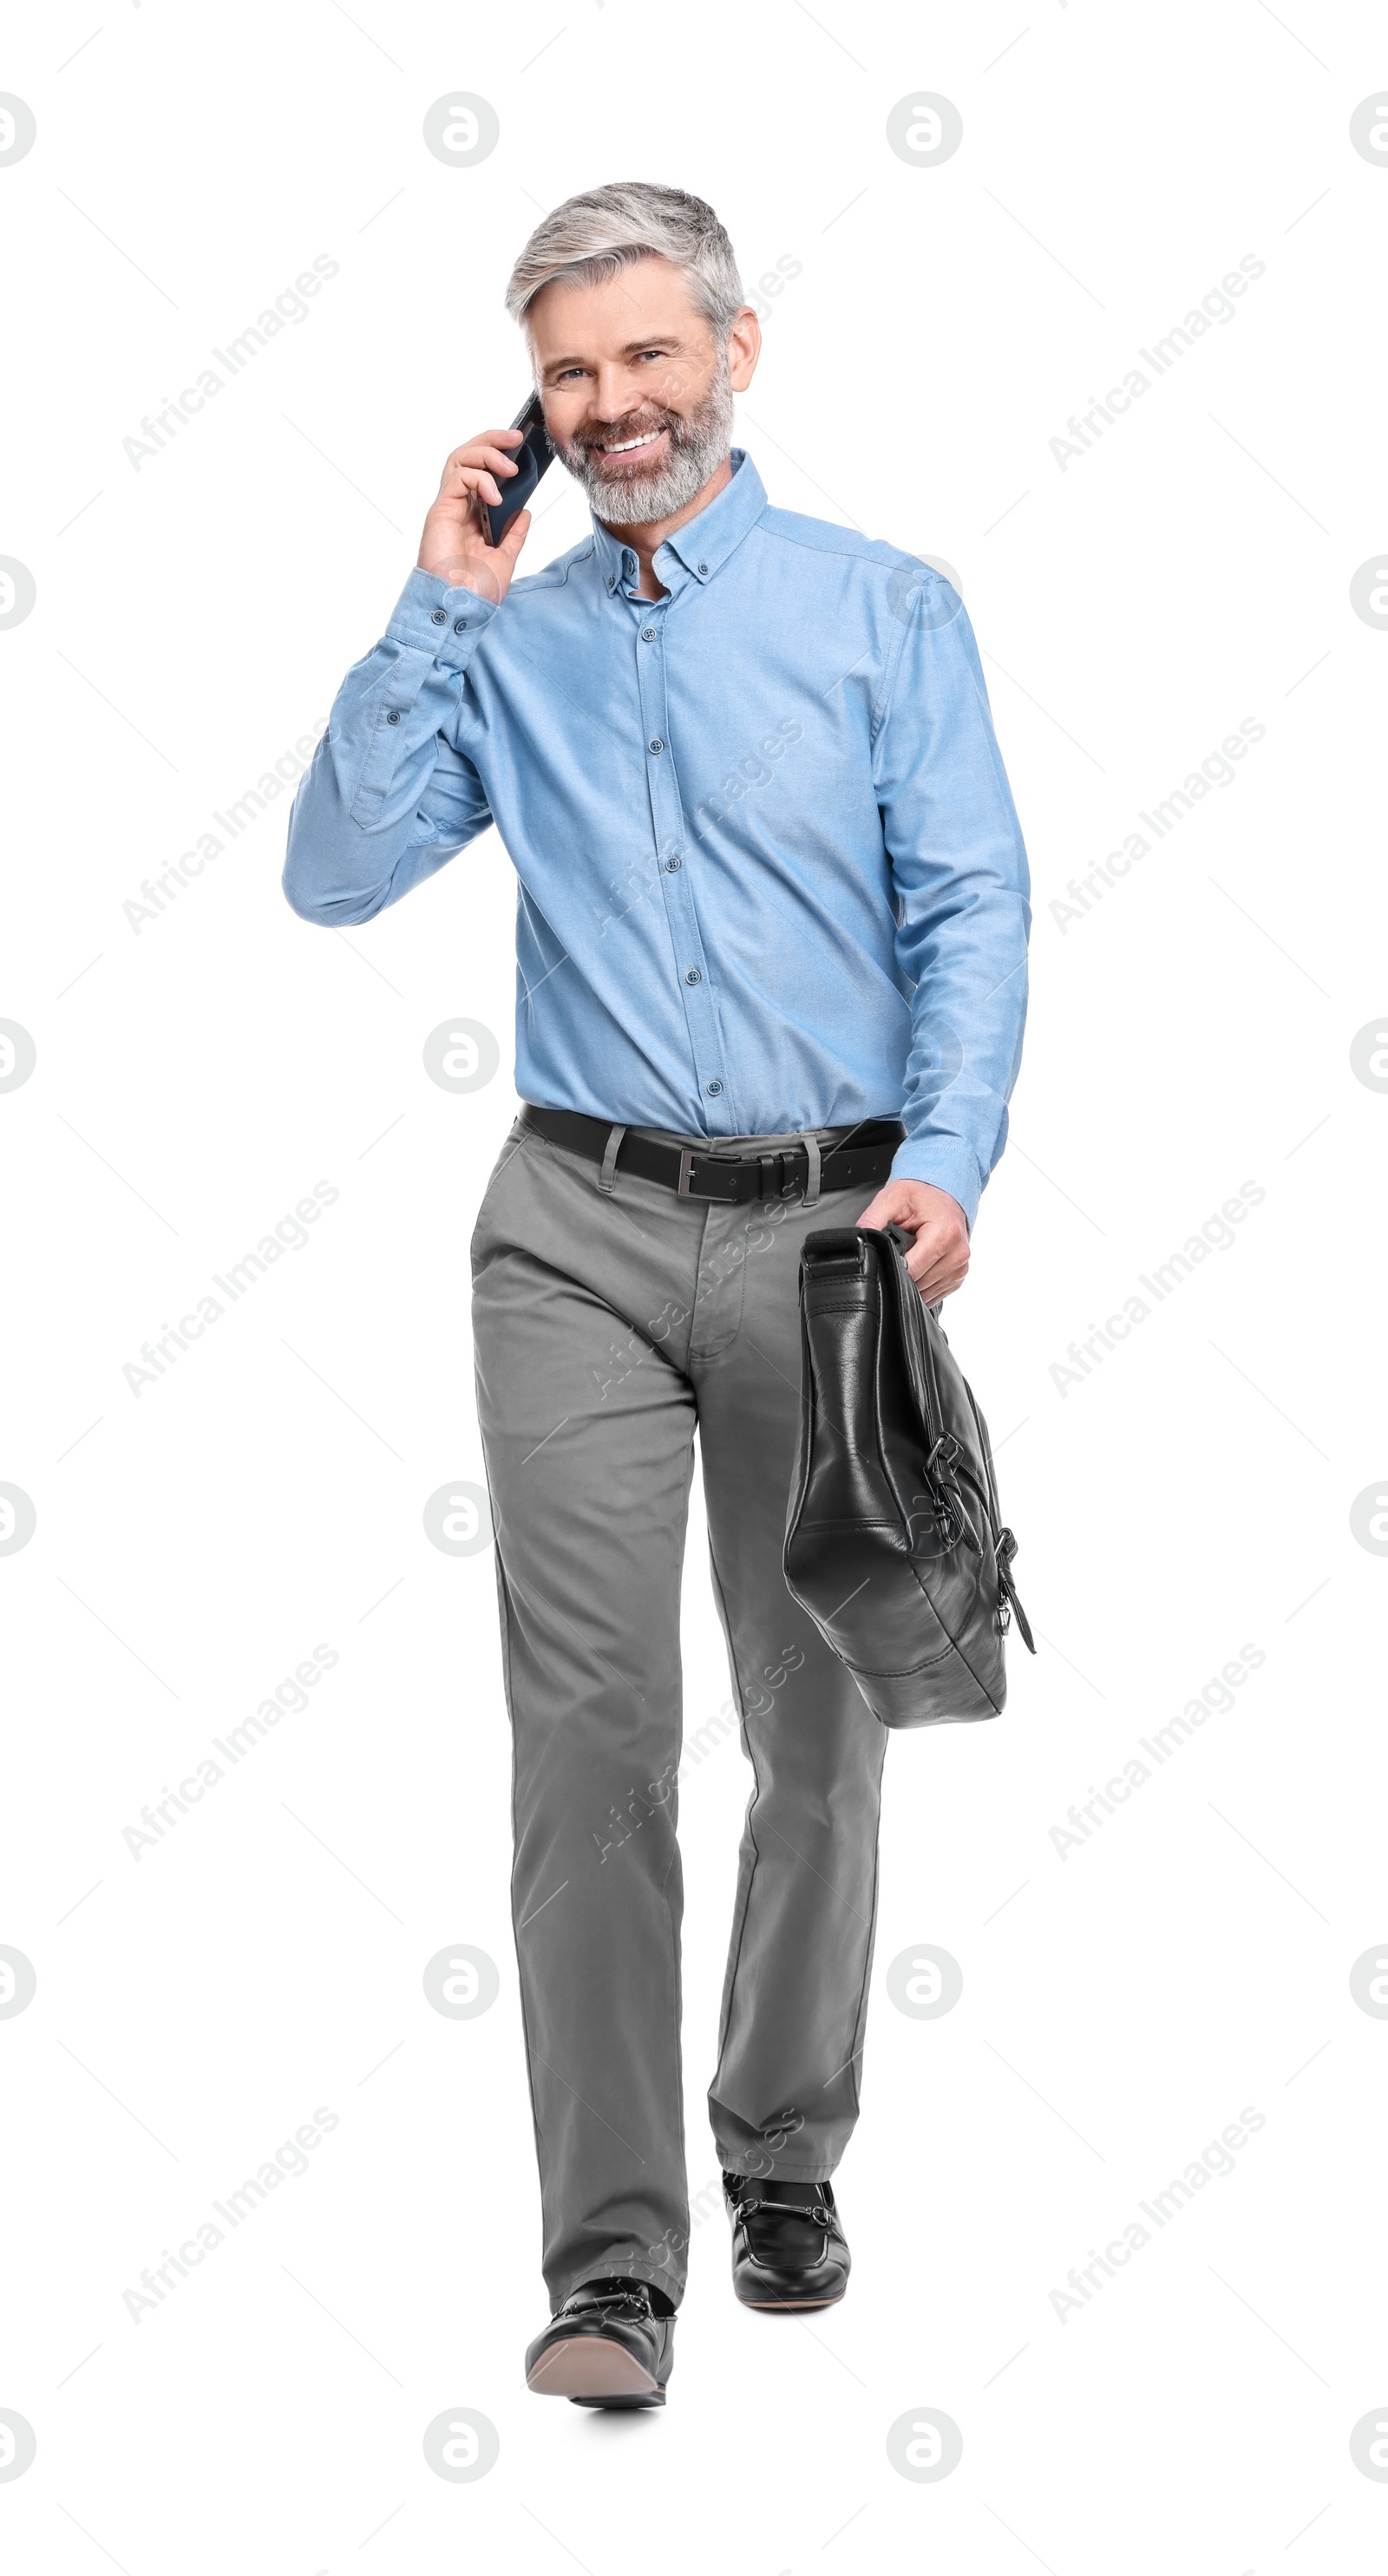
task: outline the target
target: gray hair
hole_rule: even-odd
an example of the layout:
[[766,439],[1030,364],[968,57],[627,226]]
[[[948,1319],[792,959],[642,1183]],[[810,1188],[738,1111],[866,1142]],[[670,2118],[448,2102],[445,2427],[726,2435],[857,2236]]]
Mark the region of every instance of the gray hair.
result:
[[722,339],[745,299],[729,237],[709,204],[688,192],[647,182],[609,183],[574,196],[547,215],[531,235],[513,269],[506,292],[506,306],[513,319],[523,324],[529,305],[544,286],[559,276],[585,286],[605,283],[645,256],[661,255],[684,274],[696,305]]

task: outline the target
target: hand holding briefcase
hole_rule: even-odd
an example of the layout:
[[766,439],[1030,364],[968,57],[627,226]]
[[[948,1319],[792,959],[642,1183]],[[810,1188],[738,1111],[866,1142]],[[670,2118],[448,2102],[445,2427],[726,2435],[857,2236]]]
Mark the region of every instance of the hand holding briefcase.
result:
[[783,1568],[788,1588],[853,1675],[870,1711],[886,1726],[900,1727],[990,1717],[1005,1703],[1004,1639],[1013,1615],[1029,1652],[1036,1648],[1011,1575],[1016,1541],[1001,1519],[986,1425],[938,1322],[904,1266],[911,1238],[895,1226],[885,1229],[821,1230],[806,1235],[801,1254],[802,1406],[800,1446],[787,1523]]

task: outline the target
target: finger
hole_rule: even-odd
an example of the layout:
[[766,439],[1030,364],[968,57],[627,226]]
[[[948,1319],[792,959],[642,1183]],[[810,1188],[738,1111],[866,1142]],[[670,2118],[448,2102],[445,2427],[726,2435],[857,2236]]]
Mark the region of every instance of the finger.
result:
[[945,1278],[962,1279],[969,1266],[968,1257],[954,1252],[942,1253],[932,1259],[915,1264],[907,1263],[908,1273],[924,1293],[935,1293],[938,1282]]
[[494,477],[482,468],[459,467],[458,471],[461,487],[461,496],[455,493],[454,498],[483,498],[498,506],[501,499],[500,489]]
[[916,1230],[904,1256],[907,1267],[913,1277],[921,1278],[930,1267],[941,1264],[958,1255],[960,1248],[952,1233],[941,1228],[937,1222],[927,1222]]
[[503,448],[509,444],[520,444],[525,433],[512,429],[488,429],[461,443],[458,449],[452,451],[448,460],[450,464],[459,458],[466,457],[479,450],[489,447]]
[[923,1247],[918,1243],[906,1257],[908,1273],[924,1293],[938,1293],[936,1283],[945,1278],[961,1279],[968,1268],[968,1255],[952,1242],[937,1242]]
[[516,461],[499,448],[485,445],[480,442],[461,452],[460,462],[472,466],[483,466],[512,476],[520,470]]
[[920,1294],[926,1303],[932,1303],[955,1292],[962,1285],[967,1274],[968,1264],[964,1263],[916,1282]]
[[[500,488],[495,475],[483,464],[459,469],[461,478],[466,488],[476,491],[486,486],[490,498],[500,500]],[[515,471],[503,464],[497,470],[507,472]]]
[[446,462],[440,486],[441,497],[455,489],[459,478],[465,479],[469,471],[490,470],[512,477],[519,469],[517,463],[500,449],[478,443],[454,452]]

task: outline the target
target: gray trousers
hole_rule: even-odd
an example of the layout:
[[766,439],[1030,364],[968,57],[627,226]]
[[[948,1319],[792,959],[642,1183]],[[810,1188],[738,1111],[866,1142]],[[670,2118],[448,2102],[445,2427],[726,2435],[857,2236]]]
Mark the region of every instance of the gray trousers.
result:
[[720,2164],[737,2172],[820,2180],[832,2175],[855,2123],[876,1907],[878,1814],[886,1735],[786,1587],[780,1561],[799,1421],[798,1251],[812,1226],[854,1223],[870,1191],[721,1207],[620,1172],[605,1190],[597,1166],[516,1123],[491,1175],[472,1242],[478,1409],[493,1511],[505,1681],[513,1734],[513,1913],[542,2196],[545,2278],[555,2307],[584,2279],[625,2272],[682,2296],[688,2231],[680,2048],[682,1888],[675,1781],[681,1759],[680,1582],[695,1432],[699,1433],[712,1569],[753,1788],[748,1804],[709,2108]]

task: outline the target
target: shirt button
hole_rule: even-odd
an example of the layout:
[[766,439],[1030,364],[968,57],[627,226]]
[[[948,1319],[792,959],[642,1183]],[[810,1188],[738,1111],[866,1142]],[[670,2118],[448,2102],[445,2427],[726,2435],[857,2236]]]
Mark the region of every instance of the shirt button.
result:
[[641,640],[647,641],[654,640],[656,630],[650,626],[646,626],[641,631]]
[[615,585],[615,575],[608,575],[606,581],[606,587],[610,593]]
[[680,870],[682,866],[682,859],[678,854],[666,859],[665,866],[666,872],[674,873]]
[[723,1086],[720,1080],[713,1080],[708,1083],[706,1087],[709,1096],[717,1096],[721,1094]]
[[431,622],[438,624],[446,623],[446,612],[440,609],[436,609],[431,615]]
[[708,565],[704,562],[700,562],[697,567],[699,575],[706,575],[708,571]]
[[459,619],[454,622],[454,630],[455,634],[460,634],[467,628],[469,620],[463,619]]
[[685,982],[692,986],[699,984],[702,980],[701,971],[696,967],[686,971]]
[[651,739],[648,745],[650,753],[658,756],[662,751],[664,746],[661,738],[657,737]]
[[387,716],[387,722],[391,725],[395,725],[399,723],[401,719],[399,711],[391,710]]

